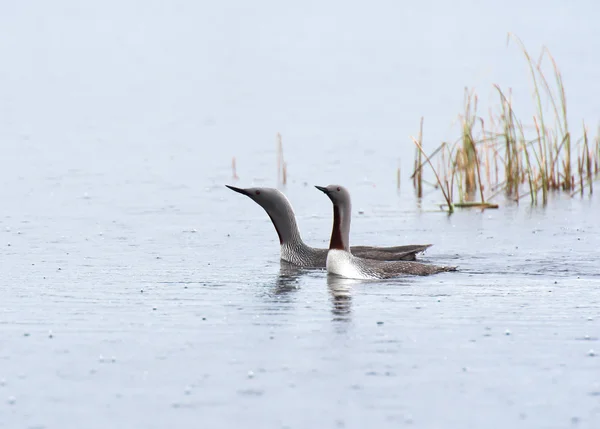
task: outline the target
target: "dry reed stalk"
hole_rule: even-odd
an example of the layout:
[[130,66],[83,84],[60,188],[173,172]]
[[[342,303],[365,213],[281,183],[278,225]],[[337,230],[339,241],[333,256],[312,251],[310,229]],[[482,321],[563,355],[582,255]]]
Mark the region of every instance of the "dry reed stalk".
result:
[[444,185],[448,188],[449,188],[448,177],[448,173],[446,165],[446,157],[447,145],[444,143],[442,143],[441,157],[443,169]]
[[580,183],[580,193],[583,198],[584,192],[584,187],[585,189],[583,174],[584,168],[583,166],[585,161],[584,157],[581,156],[583,155],[578,155],[577,164]]
[[468,180],[465,176],[465,164],[466,164],[464,151],[461,149],[456,152],[455,161],[455,165],[456,167],[453,171],[453,176],[456,175],[458,179],[456,183],[457,183],[458,198],[460,203],[465,202],[465,190],[467,186],[467,182]]
[[585,160],[585,175],[587,180],[589,184],[589,191],[590,195],[593,194],[592,165],[591,152],[589,146],[589,142],[588,138],[587,127],[585,126],[585,122],[583,122],[583,148]]
[[593,195],[593,182],[596,180],[597,172],[594,168],[598,161],[596,157],[596,153],[593,153],[589,146],[589,141],[587,128],[584,122],[583,127],[583,139],[582,154],[578,156],[578,169],[580,177],[580,185],[571,194],[571,198],[579,192],[582,197],[584,194],[586,183],[589,187],[589,195]]
[[[484,158],[485,176],[487,185],[492,183],[491,176],[491,171],[490,152],[491,146],[488,144],[486,140],[484,143]],[[481,187],[483,187],[483,184],[480,184]]]
[[[473,148],[475,157],[476,165],[477,178],[479,186],[480,194],[482,203],[485,203],[484,192],[484,185],[481,179],[480,165],[479,158],[479,154],[474,144]],[[485,135],[485,131],[484,122],[482,118],[480,118],[480,119],[482,134]]]
[[277,179],[279,184],[286,185],[287,181],[287,166],[284,160],[283,151],[282,138],[281,133],[277,133]]
[[419,150],[431,167],[433,171],[437,181],[440,187],[448,205],[448,212],[453,214],[453,205],[451,200],[449,196],[443,186],[440,178],[433,166],[429,157],[424,153],[423,148],[421,144],[418,140],[411,136],[411,138]]
[[422,116],[421,118],[418,137],[418,143],[417,158],[416,162],[418,166],[417,175],[417,197],[422,199],[423,193],[423,184],[422,163],[422,159],[423,151],[422,147],[423,129],[424,118]]
[[239,180],[239,178],[237,174],[236,163],[236,158],[234,157],[232,157],[232,161],[231,165],[232,169],[232,179],[235,181]]
[[[565,150],[565,167],[564,174],[566,177],[570,177],[571,171],[571,137],[568,128],[567,115],[566,96],[561,74],[554,58],[547,49],[545,51],[552,62],[556,83],[559,90],[562,118],[564,127],[562,131],[565,140],[564,144]],[[571,190],[574,184],[565,181],[564,188]],[[560,119],[556,121],[560,126]],[[551,96],[552,102],[554,101]]]
[[534,116],[533,119],[538,138],[537,139],[539,150],[539,154],[534,150],[538,164],[539,171],[541,183],[542,193],[542,201],[543,205],[547,205],[548,193],[548,182],[545,155],[546,157],[546,147],[543,143],[543,135],[545,135],[541,128],[536,116]]
[[595,140],[596,141],[595,160],[595,167],[594,171],[597,176],[600,171],[600,125],[598,128],[598,132],[597,136]]
[[476,182],[475,165],[477,160],[477,156],[475,148],[475,142],[473,136],[473,130],[476,118],[477,101],[477,97],[472,94],[466,87],[465,90],[465,112],[462,118],[462,154],[463,152],[462,166],[465,176],[465,192],[469,200],[476,190]]
[[[514,122],[514,112],[513,114],[511,99],[505,96],[505,95],[498,85],[494,85],[500,96],[502,111],[500,120],[503,126],[503,134],[505,146],[505,170],[504,172],[507,183],[507,194],[510,195],[517,192],[519,180],[518,179],[518,164],[517,155],[518,151],[516,145],[516,136]],[[511,94],[509,91],[509,97]]]
[[[428,161],[423,161],[423,163],[418,165],[415,161],[415,169],[410,177],[414,182],[415,176],[416,178],[419,172],[419,171],[423,169],[423,168],[427,162]],[[438,152],[442,151],[446,143],[442,143],[439,147],[434,150],[428,157],[432,158],[439,153]],[[421,180],[425,181],[424,179]],[[418,150],[418,148],[415,149]]]
[[480,202],[465,202],[463,203],[456,203],[453,205],[457,208],[473,208],[492,209],[499,209],[499,204]]

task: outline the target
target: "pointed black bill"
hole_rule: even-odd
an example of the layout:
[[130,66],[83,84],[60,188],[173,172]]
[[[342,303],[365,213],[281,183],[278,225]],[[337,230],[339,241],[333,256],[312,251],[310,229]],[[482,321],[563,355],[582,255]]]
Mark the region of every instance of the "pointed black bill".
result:
[[325,193],[326,194],[328,193],[328,189],[326,187],[316,186],[315,184],[315,188],[316,188],[321,191]]
[[249,196],[250,195],[248,191],[244,189],[235,187],[234,186],[226,185],[224,185],[228,188],[234,191],[244,195]]

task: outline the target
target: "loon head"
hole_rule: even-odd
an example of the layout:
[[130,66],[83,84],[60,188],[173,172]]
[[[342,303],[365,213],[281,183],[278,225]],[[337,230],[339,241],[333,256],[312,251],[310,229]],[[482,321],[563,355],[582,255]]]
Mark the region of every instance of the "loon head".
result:
[[325,193],[330,199],[334,205],[343,206],[350,206],[350,195],[347,189],[340,185],[330,185],[326,187],[314,186],[319,190]]
[[280,244],[299,238],[299,234],[295,219],[295,216],[291,205],[288,200],[282,192],[274,188],[265,188],[261,187],[249,188],[239,188],[228,185],[224,185],[228,188],[243,195],[246,195],[262,207],[268,214],[279,236]]

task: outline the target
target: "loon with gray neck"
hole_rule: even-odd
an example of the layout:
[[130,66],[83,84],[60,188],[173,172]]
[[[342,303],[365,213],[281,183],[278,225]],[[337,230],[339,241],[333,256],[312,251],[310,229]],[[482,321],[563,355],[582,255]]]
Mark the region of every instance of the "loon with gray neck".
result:
[[351,218],[351,201],[349,192],[343,187],[338,185],[330,185],[326,187],[315,186],[316,188],[325,193],[333,203],[334,218],[329,250],[326,260],[326,266],[328,273],[351,279],[383,279],[397,277],[405,275],[429,275],[449,271],[456,271],[456,267],[439,266],[406,261],[388,261],[374,260],[352,254],[349,244],[349,238]]
[[[305,244],[302,239],[298,228],[294,212],[290,203],[283,193],[273,188],[239,188],[226,185],[231,190],[247,196],[257,203],[266,211],[272,222],[278,235],[280,244],[280,258],[284,261],[305,268],[326,268],[328,249],[313,248]],[[415,260],[417,254],[426,250],[432,245],[404,245],[406,246],[384,247],[356,246],[352,248],[352,252],[357,255],[366,258],[377,260],[397,261],[402,260]]]

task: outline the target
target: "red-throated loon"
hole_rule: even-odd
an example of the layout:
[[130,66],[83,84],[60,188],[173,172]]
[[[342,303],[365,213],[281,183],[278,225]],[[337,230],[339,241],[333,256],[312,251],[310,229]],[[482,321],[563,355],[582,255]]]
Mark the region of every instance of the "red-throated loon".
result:
[[334,219],[329,250],[326,261],[327,272],[346,278],[361,279],[382,279],[396,277],[404,275],[429,275],[449,271],[456,271],[456,267],[439,266],[405,261],[381,261],[364,258],[359,255],[354,255],[349,246],[349,237],[351,218],[351,201],[349,192],[343,187],[338,185],[330,185],[326,187],[315,186],[329,197],[333,204],[334,210]]

